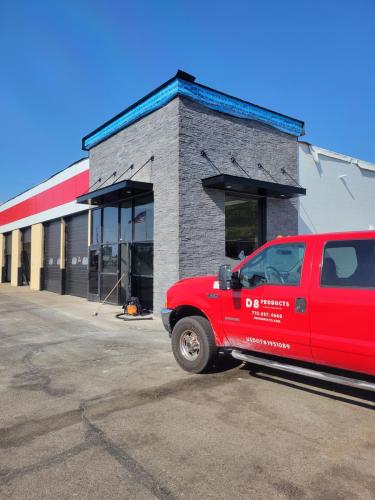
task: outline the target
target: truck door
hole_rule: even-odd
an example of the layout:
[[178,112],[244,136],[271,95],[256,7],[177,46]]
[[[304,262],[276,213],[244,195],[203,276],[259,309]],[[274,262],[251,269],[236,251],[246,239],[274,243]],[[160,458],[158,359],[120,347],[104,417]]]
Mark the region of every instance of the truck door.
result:
[[309,317],[309,279],[313,249],[313,242],[292,241],[287,243],[276,243],[266,247],[248,260],[238,269],[241,288],[237,290],[226,290],[222,292],[223,322],[225,333],[231,345],[246,349],[270,353],[275,355],[301,359],[311,361]]
[[364,239],[322,238],[317,245],[314,266],[318,272],[313,273],[311,295],[311,337],[313,357],[317,363],[326,364],[346,369],[375,375],[375,239]]

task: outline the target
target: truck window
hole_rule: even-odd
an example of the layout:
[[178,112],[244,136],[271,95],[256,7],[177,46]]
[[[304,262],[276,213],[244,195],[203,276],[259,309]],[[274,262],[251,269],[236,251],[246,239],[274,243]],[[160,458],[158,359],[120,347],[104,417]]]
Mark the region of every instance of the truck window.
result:
[[261,285],[299,285],[301,277],[301,273],[305,249],[305,245],[301,243],[293,243],[289,244],[282,244],[269,247],[244,264],[240,271],[240,281],[243,288],[250,288]]
[[331,241],[326,243],[324,250],[321,277],[321,286],[332,287],[371,288],[375,288],[375,239],[367,239],[365,240],[359,240]]

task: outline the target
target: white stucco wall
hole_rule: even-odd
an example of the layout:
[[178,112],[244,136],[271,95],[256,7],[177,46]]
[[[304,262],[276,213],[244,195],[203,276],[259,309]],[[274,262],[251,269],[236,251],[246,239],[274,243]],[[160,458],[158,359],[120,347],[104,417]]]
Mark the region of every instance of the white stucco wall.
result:
[[306,144],[300,142],[298,150],[299,183],[307,189],[307,195],[299,198],[299,234],[317,233],[339,231],[349,231],[375,229],[375,165]]

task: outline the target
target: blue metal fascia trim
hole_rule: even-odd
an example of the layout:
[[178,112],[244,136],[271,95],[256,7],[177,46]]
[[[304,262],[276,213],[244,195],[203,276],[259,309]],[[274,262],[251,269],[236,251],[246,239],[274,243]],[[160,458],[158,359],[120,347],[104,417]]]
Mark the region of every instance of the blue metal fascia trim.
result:
[[298,136],[302,135],[304,131],[302,122],[255,105],[202,86],[182,80],[179,80],[179,94],[190,98],[209,108],[240,118],[251,119],[257,120],[272,126],[284,132]]
[[294,119],[257,106],[191,82],[176,78],[154,94],[120,116],[107,125],[95,132],[87,136],[83,141],[83,149],[87,150],[123,129],[140,118],[164,106],[177,96],[185,96],[211,109],[233,116],[246,119],[253,119],[267,124],[283,132],[298,136],[303,135],[304,131],[303,122]]

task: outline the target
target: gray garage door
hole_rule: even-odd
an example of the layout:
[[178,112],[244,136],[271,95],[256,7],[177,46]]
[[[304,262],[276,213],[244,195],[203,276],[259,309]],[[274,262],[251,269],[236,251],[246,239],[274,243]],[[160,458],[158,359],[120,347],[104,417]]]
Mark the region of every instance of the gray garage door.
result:
[[6,282],[10,282],[11,280],[11,266],[12,244],[12,236],[10,232],[9,234],[5,235],[5,256],[4,277],[4,281]]
[[88,215],[86,211],[85,213],[73,216],[66,220],[66,274],[65,293],[71,295],[83,297],[87,298],[88,276]]
[[60,256],[60,245],[61,237],[60,228],[61,224],[60,220],[56,220],[44,224],[44,289],[56,293],[61,293],[61,281]]

